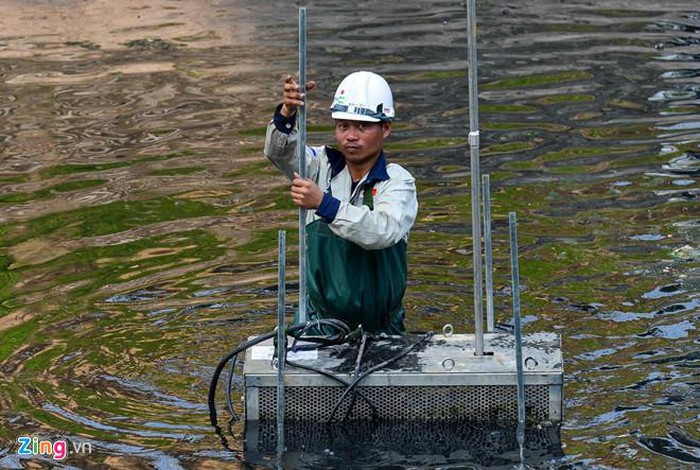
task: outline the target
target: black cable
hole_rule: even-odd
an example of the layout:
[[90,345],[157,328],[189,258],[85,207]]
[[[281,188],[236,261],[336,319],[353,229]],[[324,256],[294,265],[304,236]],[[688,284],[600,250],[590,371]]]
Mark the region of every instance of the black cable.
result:
[[[286,364],[291,366],[310,371],[315,372],[321,375],[329,378],[345,386],[348,387],[352,384],[326,371],[321,369],[317,369],[311,366],[308,366],[287,360]],[[373,419],[377,419],[378,411],[375,405],[359,391],[357,391],[357,395],[367,403],[370,407],[372,411]]]
[[237,361],[237,355],[231,359],[231,365],[228,378],[227,385],[227,392],[226,396],[227,400],[227,405],[229,412],[232,416],[234,420],[237,420],[237,416],[234,410],[231,396],[231,392],[234,373],[235,368]]
[[328,421],[331,422],[340,405],[347,395],[366,377],[372,373],[383,368],[404,357],[419,345],[431,337],[434,333],[430,332],[421,339],[407,348],[406,348],[396,356],[379,364],[368,369],[351,382],[338,400],[329,417]]
[[[315,320],[310,320],[303,324],[294,325],[287,328],[287,334],[295,338],[294,348],[298,340],[302,340],[308,343],[314,343],[324,345],[331,345],[344,343],[351,330],[343,321],[335,319],[319,319]],[[316,336],[304,336],[311,328],[315,327],[320,330],[323,326],[330,327],[338,332],[334,335]],[[298,349],[304,349],[303,347]]]
[[[354,374],[355,380],[359,375],[362,361],[367,340],[368,336],[366,332],[363,331],[361,340],[356,359]],[[338,421],[343,422],[347,418],[354,407],[356,401],[357,393],[357,389],[355,389],[352,394],[350,403],[347,409],[345,415]]]
[[[234,349],[219,362],[213,374],[208,393],[208,404],[210,421],[216,432],[225,441],[222,430],[218,425],[215,400],[216,390],[221,373],[228,362],[246,349],[276,336],[277,332],[273,330],[243,343]],[[350,330],[348,326],[340,320],[334,319],[319,319],[307,322],[303,324],[293,325],[286,329],[287,334],[297,339],[306,331],[313,326],[322,327],[328,327],[338,332],[328,337],[314,336],[304,337],[303,341],[324,345],[339,344],[344,342]],[[229,410],[233,409],[232,403],[230,403],[230,386],[232,374],[229,380]],[[235,366],[235,361],[232,367],[232,373]],[[342,382],[347,386],[347,382]]]
[[249,347],[276,336],[276,332],[272,331],[245,342],[238,346],[220,361],[215,370],[210,386],[208,394],[208,402],[210,421],[219,434],[220,429],[217,423],[217,415],[215,401],[216,390],[220,375],[227,362],[235,356]]

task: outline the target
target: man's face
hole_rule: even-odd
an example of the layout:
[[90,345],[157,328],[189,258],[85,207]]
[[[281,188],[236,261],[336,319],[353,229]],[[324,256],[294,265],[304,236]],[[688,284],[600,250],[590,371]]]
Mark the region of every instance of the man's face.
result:
[[385,138],[389,136],[391,131],[391,122],[370,122],[336,119],[335,122],[335,138],[340,150],[344,155],[347,162],[351,164],[360,164],[372,159],[380,152]]

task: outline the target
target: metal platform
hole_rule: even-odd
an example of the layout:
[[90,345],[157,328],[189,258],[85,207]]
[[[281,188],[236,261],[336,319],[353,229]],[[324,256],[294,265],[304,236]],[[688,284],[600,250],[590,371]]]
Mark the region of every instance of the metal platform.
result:
[[[336,418],[346,415],[349,419],[517,421],[515,340],[512,334],[484,334],[484,356],[475,356],[475,335],[460,334],[448,335],[437,334],[389,367],[375,372],[365,378],[357,388],[359,394],[354,401],[346,397],[336,413]],[[523,354],[526,413],[529,422],[560,422],[562,415],[563,363],[559,335],[552,333],[534,333],[523,337]],[[285,419],[292,421],[327,421],[346,387],[315,372],[287,366],[285,378]],[[276,416],[276,401],[277,371],[272,362],[274,347],[270,341],[247,349],[244,368],[246,422],[274,420]],[[319,350],[288,352],[289,361],[323,370],[349,382],[353,381],[357,350],[355,345],[343,344]],[[420,338],[410,336],[403,338],[390,338],[372,342],[365,351],[362,371],[395,356]]]

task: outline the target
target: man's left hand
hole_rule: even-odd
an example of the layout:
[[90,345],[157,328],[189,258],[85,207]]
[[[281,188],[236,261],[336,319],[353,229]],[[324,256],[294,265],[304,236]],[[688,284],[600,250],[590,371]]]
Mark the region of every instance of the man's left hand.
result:
[[320,205],[323,199],[323,191],[311,180],[302,178],[299,174],[295,172],[293,182],[292,180],[291,195],[292,201],[297,205],[306,209],[317,209]]

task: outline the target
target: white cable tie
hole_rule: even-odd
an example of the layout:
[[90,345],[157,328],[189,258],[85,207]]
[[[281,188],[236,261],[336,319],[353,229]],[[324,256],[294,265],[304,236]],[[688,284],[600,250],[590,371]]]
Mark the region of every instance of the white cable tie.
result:
[[469,136],[469,144],[472,146],[478,146],[479,144],[479,138],[480,132],[481,131],[478,130],[474,131],[470,131]]

